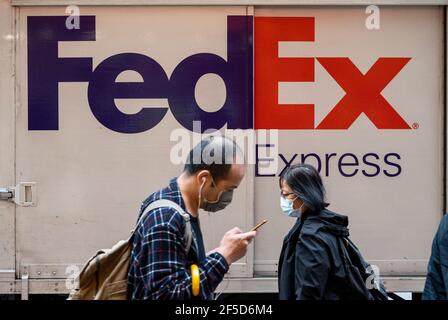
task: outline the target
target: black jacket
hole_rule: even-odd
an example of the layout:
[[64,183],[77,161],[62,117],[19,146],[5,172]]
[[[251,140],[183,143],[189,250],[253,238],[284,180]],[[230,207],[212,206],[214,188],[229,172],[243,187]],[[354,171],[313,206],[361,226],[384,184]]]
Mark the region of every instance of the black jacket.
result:
[[349,298],[343,292],[346,273],[338,248],[337,236],[348,236],[348,218],[328,210],[323,210],[317,213],[312,212],[299,218],[284,240],[278,266],[279,296],[280,300],[337,300]]
[[441,223],[433,241],[431,257],[428,266],[428,274],[427,274],[425,286],[422,298],[424,300],[448,300],[448,214],[446,214]]

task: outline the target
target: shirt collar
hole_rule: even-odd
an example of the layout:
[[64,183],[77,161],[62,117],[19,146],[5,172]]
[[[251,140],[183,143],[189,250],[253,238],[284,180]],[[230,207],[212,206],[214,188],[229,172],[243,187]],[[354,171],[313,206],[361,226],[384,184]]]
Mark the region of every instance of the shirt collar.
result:
[[177,181],[177,177],[175,177],[171,179],[169,185],[170,192],[172,192],[174,196],[173,197],[176,203],[182,207],[185,211],[191,215],[187,210],[178,184]]

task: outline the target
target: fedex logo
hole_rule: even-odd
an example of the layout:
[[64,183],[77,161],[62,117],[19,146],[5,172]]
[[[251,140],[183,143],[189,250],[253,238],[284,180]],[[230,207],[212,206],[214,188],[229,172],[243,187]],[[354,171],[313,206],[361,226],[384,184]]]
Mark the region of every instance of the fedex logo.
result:
[[[88,82],[88,104],[94,116],[101,124],[114,131],[124,133],[138,133],[151,129],[161,122],[169,109],[164,106],[150,108],[143,106],[139,113],[131,114],[120,112],[113,99],[167,99],[172,114],[183,127],[193,131],[193,121],[201,121],[201,131],[226,126],[230,129],[348,129],[362,113],[379,129],[410,129],[409,125],[380,93],[409,61],[407,57],[395,58],[380,57],[364,75],[348,57],[327,57],[279,58],[277,44],[281,41],[314,41],[315,31],[315,22],[313,17],[257,17],[245,16],[228,16],[227,21],[227,58],[209,53],[200,53],[187,57],[179,63],[169,77],[158,62],[146,55],[135,53],[122,53],[106,58],[93,70],[91,58],[70,57],[58,58],[58,41],[95,41],[95,16],[80,16],[80,29],[66,29],[64,16],[29,16],[28,23],[28,130],[59,130],[58,84],[62,82]],[[278,100],[278,82],[314,82],[315,63],[320,64],[345,91],[345,95],[319,124],[314,123],[314,104],[279,105]],[[202,111],[195,98],[195,86],[200,77],[209,73],[214,73],[221,77],[226,85],[227,93],[226,101],[220,110],[213,112]],[[142,76],[143,82],[116,82],[118,75],[127,70],[133,70]]]

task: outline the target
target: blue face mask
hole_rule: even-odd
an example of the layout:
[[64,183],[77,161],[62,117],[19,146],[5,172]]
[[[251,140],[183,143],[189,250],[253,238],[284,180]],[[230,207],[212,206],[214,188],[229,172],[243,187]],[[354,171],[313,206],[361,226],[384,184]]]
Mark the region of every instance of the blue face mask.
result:
[[292,200],[281,197],[280,198],[280,205],[282,210],[284,214],[290,217],[299,217],[302,213],[302,208],[304,204],[303,202],[301,206],[299,207],[301,208],[295,209],[293,207],[293,203],[297,198],[296,196],[296,198]]

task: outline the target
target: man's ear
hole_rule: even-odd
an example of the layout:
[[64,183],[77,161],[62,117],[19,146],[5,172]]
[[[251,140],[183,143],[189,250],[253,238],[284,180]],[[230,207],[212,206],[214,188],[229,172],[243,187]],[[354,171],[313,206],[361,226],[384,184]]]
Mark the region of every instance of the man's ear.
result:
[[197,181],[199,184],[200,185],[204,184],[208,180],[211,175],[209,171],[207,170],[201,170],[201,171],[197,173]]

